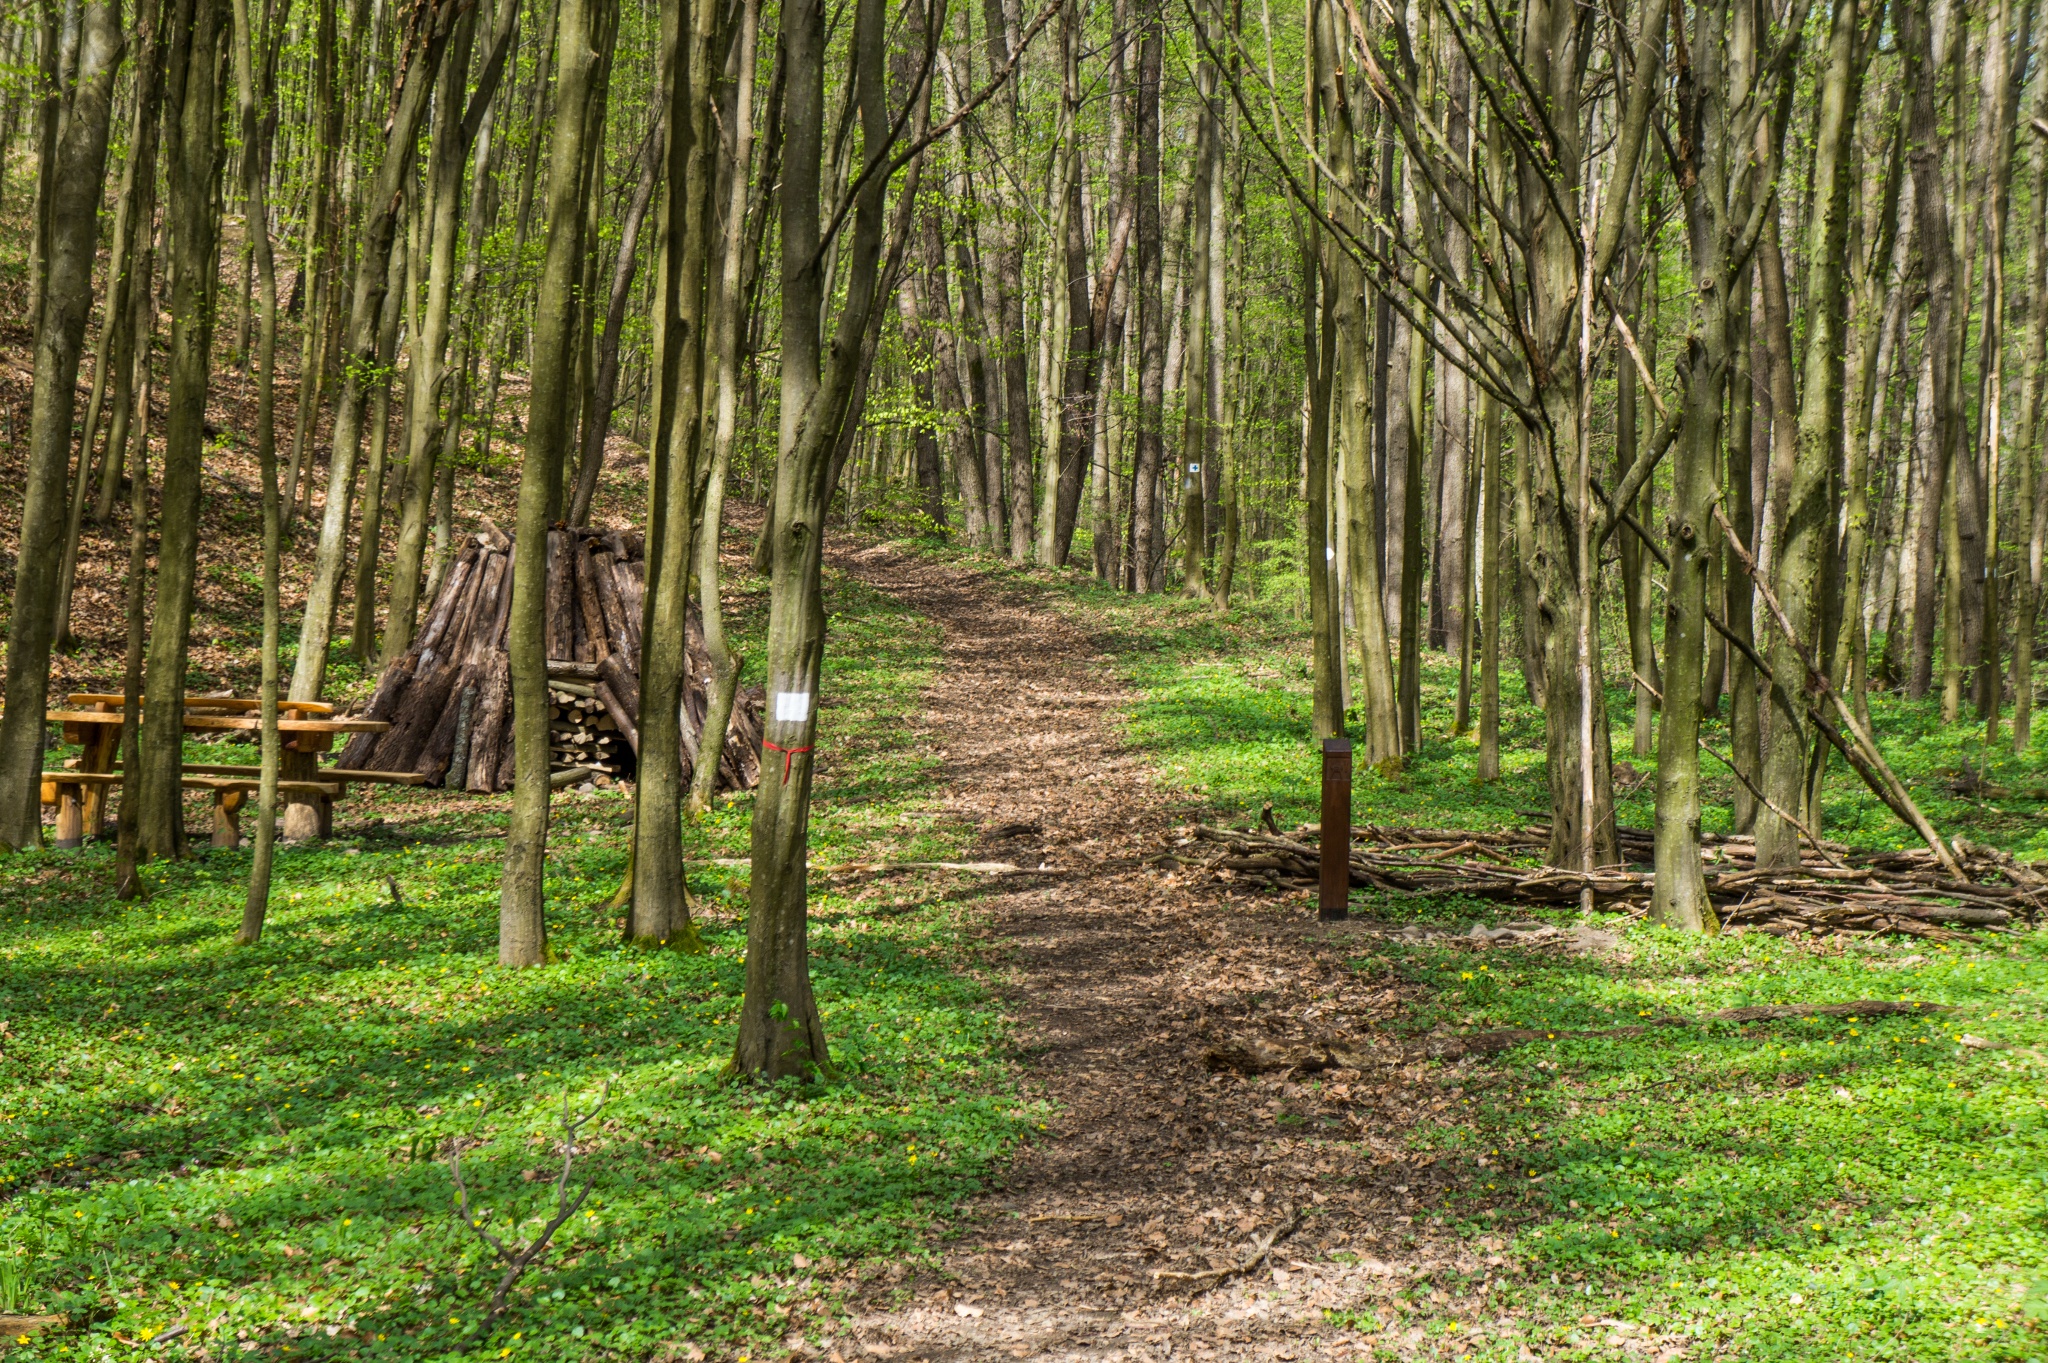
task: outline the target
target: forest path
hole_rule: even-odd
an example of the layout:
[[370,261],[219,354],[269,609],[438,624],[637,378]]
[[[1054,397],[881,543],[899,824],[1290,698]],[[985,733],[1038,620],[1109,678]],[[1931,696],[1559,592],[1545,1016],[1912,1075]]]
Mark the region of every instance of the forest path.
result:
[[[1415,988],[1385,975],[1368,979],[1346,964],[1364,946],[1352,932],[1316,928],[1312,906],[1151,865],[1109,870],[1093,863],[1156,855],[1196,811],[1152,782],[1145,761],[1121,742],[1115,719],[1130,700],[1086,630],[1027,585],[993,584],[971,569],[881,546],[845,546],[832,562],[942,626],[944,665],[914,725],[946,762],[948,812],[983,829],[975,856],[1083,871],[1002,882],[979,900],[987,937],[1007,955],[1006,1002],[1019,1020],[1026,1090],[1054,1108],[1049,1128],[966,1210],[951,1241],[936,1241],[942,1272],[879,1277],[850,1336],[807,1342],[820,1359],[1363,1359],[1378,1342],[1429,1352],[1417,1323],[1376,1309],[1415,1274],[1459,1267],[1476,1288],[1495,1242],[1455,1240],[1426,1214],[1442,1168],[1407,1156],[1401,1128],[1457,1102],[1456,1090],[1419,1089],[1420,1070],[1338,1075],[1334,1084],[1208,1074],[1201,1053],[1228,1035],[1294,1033],[1316,1020],[1359,1028],[1399,1012]],[[1154,1283],[1154,1269],[1187,1272],[1243,1261],[1258,1241],[1296,1218],[1302,1218],[1263,1265],[1206,1293]]]

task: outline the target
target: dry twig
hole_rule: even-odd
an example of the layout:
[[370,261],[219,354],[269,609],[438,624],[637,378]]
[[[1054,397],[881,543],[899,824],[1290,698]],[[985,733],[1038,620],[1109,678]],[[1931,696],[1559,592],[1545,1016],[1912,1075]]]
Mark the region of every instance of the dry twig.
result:
[[459,1147],[451,1141],[447,1158],[458,1197],[458,1216],[507,1266],[492,1297],[488,1315],[493,1318],[503,1310],[508,1292],[519,1277],[544,1253],[556,1232],[570,1219],[594,1189],[596,1178],[593,1174],[573,1200],[569,1194],[570,1177],[579,1151],[577,1141],[579,1130],[596,1116],[608,1101],[608,1081],[595,1106],[580,1116],[572,1116],[567,1091],[564,1095],[561,1122],[563,1130],[563,1168],[556,1182],[557,1212],[532,1243],[516,1250],[482,1226],[480,1218],[471,1212],[468,1193],[460,1168]]
[[1172,1285],[1186,1287],[1197,1293],[1215,1288],[1229,1278],[1253,1270],[1270,1255],[1275,1244],[1289,1235],[1302,1224],[1303,1211],[1297,1207],[1282,1224],[1269,1234],[1254,1241],[1252,1251],[1236,1264],[1197,1273],[1184,1273],[1167,1270],[1155,1270],[1152,1274],[1155,1286]]

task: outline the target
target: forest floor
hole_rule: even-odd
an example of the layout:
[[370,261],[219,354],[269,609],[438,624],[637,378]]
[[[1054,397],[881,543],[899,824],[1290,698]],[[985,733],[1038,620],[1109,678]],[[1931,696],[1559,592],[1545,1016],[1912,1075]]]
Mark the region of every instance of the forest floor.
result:
[[[110,848],[25,853],[0,871],[0,1312],[62,1316],[9,1355],[30,1359],[864,1359],[2018,1359],[2040,1357],[2048,1299],[2042,934],[2023,930],[1935,948],[1874,938],[1679,937],[1618,916],[1549,915],[1557,934],[1531,945],[1472,937],[1489,905],[1356,894],[1352,925],[1320,928],[1305,897],[1204,877],[1167,856],[1194,819],[1248,823],[1268,798],[1289,822],[1309,812],[1303,632],[1282,598],[1213,608],[1115,594],[934,546],[833,534],[813,838],[812,963],[840,1081],[767,1090],[722,1082],[742,979],[748,799],[727,799],[687,833],[706,955],[626,949],[605,903],[624,866],[628,803],[618,791],[557,796],[547,876],[554,964],[508,975],[492,963],[505,800],[388,789],[351,796],[327,845],[283,849],[265,940],[233,949],[247,852],[154,867],[147,901],[112,900]],[[1504,827],[1540,801],[1536,711],[1509,697],[1507,777],[1482,787],[1441,703],[1426,711],[1426,742],[1403,774],[1360,777],[1359,819]],[[596,1179],[591,1199],[491,1315],[492,1257],[452,1214],[452,1152],[488,1225],[523,1241],[554,1213],[561,1104],[603,1100],[571,1180]],[[1211,1047],[1333,1036],[1370,1043],[1384,1063],[1308,1076],[1211,1073]],[[1921,1000],[1927,1014],[1620,1028],[1758,1003],[1820,1003]],[[756,654],[766,611],[743,512],[726,542],[737,639]],[[2025,851],[2038,829],[1983,810],[2009,796],[1943,794],[1938,819]],[[1489,1059],[1454,1057],[1462,1032],[1515,1025],[1558,1034]],[[1962,739],[1936,725],[1898,749],[1928,788]],[[1030,874],[870,873],[858,863],[1004,861]],[[1981,768],[2026,796],[2033,758]],[[1834,824],[1870,840],[1897,835],[1846,806]],[[1169,1277],[1246,1265],[1213,1288]],[[1430,697],[1448,695],[1441,655],[1431,655]]]

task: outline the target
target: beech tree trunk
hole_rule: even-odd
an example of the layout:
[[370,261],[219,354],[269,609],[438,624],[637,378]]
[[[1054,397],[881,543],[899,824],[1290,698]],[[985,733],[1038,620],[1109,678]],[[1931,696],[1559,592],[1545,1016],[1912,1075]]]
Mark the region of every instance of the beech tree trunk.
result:
[[[814,1076],[830,1070],[829,1050],[808,972],[808,824],[825,624],[821,574],[830,460],[863,368],[861,345],[880,292],[888,176],[871,174],[855,196],[849,242],[841,249],[845,286],[829,352],[823,346],[820,198],[826,49],[823,8],[816,0],[789,0],[782,12],[787,70],[782,188],[782,400],[786,423],[776,472],[767,661],[764,763],[754,811],[745,993],[732,1071],[767,1079]],[[863,156],[886,157],[892,140],[891,114],[884,84],[886,8],[883,0],[858,0],[851,35]],[[905,97],[928,101],[928,84]]]
[[1151,592],[1154,575],[1163,564],[1166,546],[1158,532],[1161,467],[1164,457],[1165,326],[1160,205],[1160,87],[1163,74],[1164,36],[1160,0],[1137,0],[1138,64],[1135,119],[1137,220],[1136,262],[1138,301],[1138,390],[1135,416],[1136,456],[1132,501],[1133,545],[1133,591]]
[[[445,428],[458,419],[453,412],[444,419],[441,408],[452,376],[447,356],[451,327],[460,307],[454,296],[464,166],[484,130],[519,17],[517,0],[501,0],[490,52],[465,110],[463,99],[473,46],[474,12],[465,12],[445,56],[435,108],[425,185],[428,230],[426,299],[420,326],[411,343],[414,359],[405,432],[405,465],[381,660],[387,668],[411,647],[420,596],[427,528]],[[472,287],[483,237],[475,198],[482,185],[473,188],[468,227],[469,261],[464,268],[464,293]]]
[[[735,440],[739,402],[739,354],[745,319],[741,316],[743,252],[747,244],[746,221],[754,131],[752,109],[760,16],[760,0],[743,0],[734,52],[735,78],[721,168],[727,197],[723,237],[712,311],[712,337],[717,389],[711,465],[705,489],[698,546],[696,575],[705,650],[713,672],[701,734],[725,733],[741,677],[742,659],[725,636],[720,585],[720,545],[726,484]],[[717,778],[717,763],[698,760],[684,812],[694,819],[709,809]]]
[[[2018,458],[2018,513],[2027,517],[2026,562],[2017,582],[2012,683],[2014,694],[2013,751],[2022,755],[2030,748],[2035,635],[2044,579],[2044,547],[2048,547],[2048,484],[2041,474],[2044,422],[2044,383],[2048,383],[2048,138],[2031,137],[2032,171],[2025,281],[2028,319],[2022,366],[2022,415],[2015,434]],[[2033,118],[2048,122],[2048,80],[2037,80]],[[2042,23],[2037,34],[2037,69],[2048,70],[2048,23]]]
[[1932,50],[1931,17],[1920,5],[1901,5],[1895,11],[1904,63],[1903,82],[1908,92],[1909,159],[1913,170],[1916,227],[1926,288],[1926,351],[1932,362],[1931,448],[1916,493],[1923,510],[1916,549],[1918,568],[1914,583],[1911,662],[1906,693],[1917,700],[1932,684],[1935,632],[1944,575],[1937,571],[1940,517],[1935,511],[1947,505],[1954,454],[1959,445],[1959,416],[1955,404],[1957,356],[1949,348],[1954,332],[1955,262],[1943,173],[1948,139],[1937,113],[1936,101],[1943,67]]
[[[1819,640],[1824,595],[1823,554],[1835,520],[1829,495],[1831,470],[1841,443],[1843,416],[1843,329],[1845,322],[1845,262],[1854,112],[1860,88],[1858,0],[1834,0],[1815,147],[1814,202],[1806,227],[1807,274],[1802,312],[1806,326],[1795,458],[1787,491],[1775,586],[1779,603],[1804,642]],[[1803,790],[1816,737],[1807,722],[1805,690],[1793,693],[1806,673],[1793,642],[1777,629],[1770,645],[1772,736],[1760,785],[1768,803],[1756,816],[1757,866],[1796,867],[1800,861],[1799,830],[1789,819],[1808,803]],[[1789,422],[1789,413],[1780,409],[1776,421]]]
[[[630,940],[700,950],[689,912],[681,842],[683,802],[681,707],[683,701],[696,470],[704,451],[705,321],[714,202],[711,107],[711,27],[715,15],[709,5],[675,5],[664,15],[669,138],[659,232],[661,247],[654,325],[659,379],[649,484],[648,558],[641,668],[639,773],[636,785],[632,895],[625,936]],[[716,523],[707,523],[704,533],[715,542]]]
[[[48,173],[46,285],[36,334],[26,491],[9,626],[4,714],[0,723],[0,848],[20,850],[40,843],[40,776],[50,653],[55,626],[66,509],[66,478],[81,352],[92,301],[92,276],[115,82],[124,47],[119,0],[96,0],[86,5],[81,22],[76,81]],[[89,462],[89,435],[79,460]]]
[[621,226],[603,332],[598,338],[590,409],[582,426],[577,480],[566,519],[573,526],[588,525],[591,506],[603,468],[604,448],[617,398],[621,341],[638,259],[637,242],[647,210],[653,199],[664,134],[659,129],[650,138],[643,170]]
[[[238,113],[243,147],[244,192],[258,298],[255,379],[257,387],[256,446],[263,520],[260,776],[256,802],[253,858],[237,942],[247,945],[260,939],[267,912],[276,837],[275,813],[281,749],[278,723],[281,513],[277,480],[274,404],[278,297],[274,253],[268,226],[267,185],[271,121],[258,107],[248,0],[232,0],[234,59]],[[274,99],[274,82],[266,70],[265,97]]]
[[138,756],[129,767],[122,801],[135,801],[137,858],[181,857],[185,850],[181,787],[184,697],[200,520],[205,407],[210,380],[215,294],[218,278],[218,206],[214,193],[220,147],[219,47],[229,27],[221,0],[179,0],[171,9],[166,41],[167,219],[172,317],[157,572],[148,638]]
[[543,880],[550,793],[545,608],[549,502],[559,487],[561,462],[573,425],[573,328],[576,312],[574,294],[583,263],[585,206],[581,200],[589,111],[601,59],[596,45],[611,29],[607,0],[561,0],[557,10],[557,106],[550,139],[546,208],[547,244],[536,309],[528,424],[519,487],[508,648],[512,692],[515,784],[507,832],[499,918],[499,964],[512,967],[540,965],[547,959]]

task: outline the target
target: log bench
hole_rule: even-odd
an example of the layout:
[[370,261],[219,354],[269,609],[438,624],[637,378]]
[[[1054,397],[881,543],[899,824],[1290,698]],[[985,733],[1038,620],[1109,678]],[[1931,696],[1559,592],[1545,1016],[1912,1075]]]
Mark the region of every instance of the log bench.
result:
[[[349,784],[423,785],[427,778],[415,772],[392,772],[332,767],[313,767],[310,774],[302,772],[287,780],[281,767],[279,788],[280,796],[293,796],[286,804],[310,805],[317,820],[317,837],[331,837],[333,800],[345,795]],[[185,764],[185,773],[211,776],[240,778],[252,781],[260,776],[260,768],[253,765],[227,764]],[[332,787],[332,794],[316,796],[302,792],[303,788],[315,784]],[[294,840],[299,836],[287,819],[287,838]]]
[[[41,773],[41,801],[57,807],[55,847],[68,850],[82,845],[85,829],[85,792],[90,788],[104,791],[123,782],[123,772],[88,772],[61,770]],[[239,814],[249,795],[261,788],[259,777],[224,775],[186,774],[179,779],[182,788],[212,792],[214,817],[209,845],[230,850],[240,846]],[[331,809],[331,801],[344,790],[341,784],[322,781],[279,780],[278,794],[319,801],[324,809]]]

